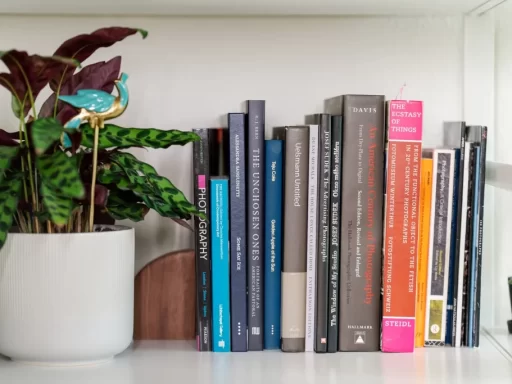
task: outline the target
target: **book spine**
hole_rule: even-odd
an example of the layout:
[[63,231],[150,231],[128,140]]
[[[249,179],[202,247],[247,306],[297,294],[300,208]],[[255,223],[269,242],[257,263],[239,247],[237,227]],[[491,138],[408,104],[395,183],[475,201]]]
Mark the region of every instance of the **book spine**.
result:
[[329,299],[328,334],[328,340],[327,344],[329,353],[337,352],[338,348],[338,331],[339,301],[338,297],[339,287],[339,233],[340,229],[341,175],[341,164],[342,116],[333,116],[331,120],[331,161],[330,220],[330,250],[329,273],[329,290],[328,295]]
[[245,156],[245,115],[241,113],[229,113],[228,118],[229,139],[230,205],[230,222],[231,226],[230,237],[231,293],[231,318],[232,352],[247,352],[247,297],[246,236],[246,209]]
[[454,302],[454,293],[456,278],[455,272],[457,235],[458,218],[457,214],[458,206],[458,199],[459,195],[458,190],[459,186],[460,168],[460,158],[461,152],[460,148],[455,148],[454,177],[454,181],[453,186],[454,190],[453,194],[452,213],[451,228],[450,251],[450,260],[448,281],[447,302],[447,319],[445,345],[452,345],[453,335]]
[[[481,277],[483,248],[483,235],[484,213],[485,190],[486,174],[486,160],[487,138],[487,127],[482,127],[480,146],[481,150],[480,161],[480,174],[479,199],[478,248],[476,266],[476,289],[475,302],[474,325],[474,347],[479,347],[480,321],[480,308],[481,286]],[[512,305],[512,292],[511,294],[511,307]]]
[[458,195],[462,197],[458,203],[462,207],[461,218],[459,227],[461,234],[458,239],[454,274],[455,272],[456,281],[454,285],[454,302],[453,319],[454,327],[452,331],[452,346],[457,347],[462,347],[462,341],[463,298],[464,288],[464,272],[466,231],[468,222],[468,212],[467,207],[469,195],[470,174],[471,162],[471,147],[468,142],[461,151],[461,156],[465,158],[463,165],[459,175],[459,186],[461,177],[463,179],[462,192]]
[[474,181],[473,207],[472,236],[472,242],[470,250],[470,262],[469,281],[468,286],[469,286],[467,310],[468,311],[466,324],[467,334],[467,347],[473,347],[473,338],[474,334],[473,330],[474,310],[474,302],[476,287],[476,268],[478,248],[479,213],[479,197],[480,175],[480,147],[479,145],[475,147],[475,164]]
[[342,161],[343,167],[342,176],[341,226],[340,257],[340,288],[339,349],[343,351],[378,351],[380,344],[380,322],[381,261],[383,226],[383,196],[384,174],[383,158],[385,105],[383,96],[346,95],[343,100],[344,118]]
[[328,294],[329,284],[329,261],[330,255],[329,251],[330,241],[330,194],[331,172],[331,124],[329,115],[320,115],[319,150],[318,197],[319,201],[318,206],[318,221],[317,262],[316,271],[317,275],[316,288],[316,320],[315,351],[319,353],[327,352],[328,325],[329,309],[329,298]]
[[[456,236],[455,252],[453,255],[455,259],[453,264],[454,268],[453,274],[454,278],[453,287],[453,291],[452,332],[451,330],[452,337],[451,346],[460,346],[460,337],[461,305],[459,305],[462,294],[462,280],[459,281],[460,271],[460,258],[461,252],[460,248],[464,237],[466,221],[463,206],[464,192],[465,194],[464,186],[467,182],[467,175],[464,171],[467,157],[466,147],[465,143],[466,139],[466,126],[464,122],[459,122],[451,123],[447,122],[444,127],[445,131],[450,130],[453,132],[444,132],[450,134],[455,134],[460,144],[460,156],[458,169],[459,171],[457,205],[456,230]],[[453,145],[457,144],[455,139]]]
[[195,129],[192,131],[200,137],[193,144],[194,191],[194,198],[195,206],[208,218],[195,217],[194,221],[195,233],[196,281],[196,317],[197,339],[197,349],[200,351],[212,351],[211,338],[211,269],[210,265],[211,257],[210,234],[211,228],[209,222],[210,211],[209,158],[209,146],[208,129]]
[[248,296],[249,302],[248,325],[248,350],[253,351],[263,350],[263,320],[262,285],[264,246],[264,201],[263,197],[264,187],[264,147],[265,125],[265,100],[248,100],[247,105],[248,115],[247,152],[248,184],[247,199],[248,203],[247,226],[247,237],[249,246],[248,261]]
[[265,143],[265,172],[266,176],[265,189],[265,264],[264,287],[264,349],[279,349],[281,336],[281,277],[282,255],[282,198],[283,190],[282,186],[283,182],[283,142],[280,140],[267,140]]
[[228,178],[216,178],[211,180],[211,205],[212,209],[211,213],[212,233],[212,270],[213,330],[213,352],[229,352],[231,348],[230,321],[230,293],[229,272],[230,268],[229,259],[229,203]]
[[426,158],[422,158],[420,190],[419,219],[420,219],[419,228],[420,233],[418,247],[417,276],[416,315],[416,334],[415,347],[423,347],[425,342],[425,319],[427,291],[428,269],[429,240],[431,211],[432,188],[433,168],[433,162],[432,158]]
[[444,346],[446,333],[446,317],[447,295],[450,250],[452,205],[453,195],[454,150],[434,150],[434,162],[435,180],[433,186],[433,200],[431,216],[430,241],[429,264],[427,292],[427,306],[425,328],[425,346]]
[[462,290],[462,301],[461,336],[463,345],[467,346],[468,339],[467,330],[468,300],[470,276],[471,253],[473,241],[473,234],[472,225],[474,212],[473,207],[474,185],[475,169],[476,165],[475,160],[475,143],[469,141],[468,143],[470,147],[469,164],[468,189],[467,210],[467,221],[464,248],[464,260]]
[[317,234],[318,200],[318,153],[319,139],[318,134],[319,132],[318,125],[309,125],[309,169],[308,192],[308,211],[307,234],[307,263],[306,322],[305,347],[305,352],[313,352],[315,344],[315,313],[316,291]]
[[286,352],[304,352],[305,346],[306,282],[307,236],[308,159],[309,147],[309,129],[305,127],[287,127],[285,145],[284,219],[282,289],[282,304],[281,308],[282,328],[282,350]]
[[384,290],[382,330],[382,352],[413,352],[415,340],[416,263],[418,248],[418,208],[420,181],[422,126],[423,105],[421,101],[413,101],[391,100],[389,104],[388,118],[387,171],[384,241],[384,269],[383,282]]

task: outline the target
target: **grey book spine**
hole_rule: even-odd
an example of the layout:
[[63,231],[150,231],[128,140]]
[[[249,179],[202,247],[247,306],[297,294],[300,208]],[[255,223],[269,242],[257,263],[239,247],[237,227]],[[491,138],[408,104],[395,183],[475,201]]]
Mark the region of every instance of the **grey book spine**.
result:
[[263,305],[262,301],[263,295],[262,286],[264,247],[264,182],[265,178],[264,171],[265,105],[265,100],[247,100],[247,107],[247,160],[247,180],[248,184],[247,199],[247,226],[248,256],[247,266],[248,280],[248,351],[263,351]]
[[343,117],[344,121],[342,159],[342,175],[340,263],[340,287],[339,350],[344,351],[378,351],[380,344],[380,304],[383,222],[384,146],[385,128],[385,96],[369,95],[344,95],[343,100]]
[[319,125],[318,176],[318,216],[317,220],[318,226],[317,253],[316,278],[316,306],[315,310],[316,314],[315,325],[315,352],[320,353],[326,353],[328,348],[329,300],[329,285],[330,231],[330,195],[331,173],[331,120],[329,114],[314,114],[306,117],[306,124],[315,124]]
[[338,352],[338,344],[339,288],[339,245],[340,233],[341,171],[342,123],[342,116],[333,116],[331,120],[331,144],[331,194],[330,227],[331,238],[330,249],[329,276],[329,317],[328,340],[328,353]]
[[281,309],[282,323],[282,351],[287,352],[301,352],[305,350],[305,316],[306,312],[307,236],[308,186],[309,127],[285,127],[285,134],[284,213],[282,289],[282,305]]

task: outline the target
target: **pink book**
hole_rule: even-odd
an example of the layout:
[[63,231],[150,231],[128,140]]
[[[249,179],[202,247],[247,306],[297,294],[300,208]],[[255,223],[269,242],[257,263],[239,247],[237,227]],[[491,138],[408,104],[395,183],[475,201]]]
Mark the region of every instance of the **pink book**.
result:
[[383,243],[384,259],[382,280],[384,292],[381,348],[383,352],[413,352],[415,341],[416,266],[418,247],[420,172],[422,153],[422,129],[423,105],[421,101],[392,100],[388,102],[387,127],[386,185],[384,239]]

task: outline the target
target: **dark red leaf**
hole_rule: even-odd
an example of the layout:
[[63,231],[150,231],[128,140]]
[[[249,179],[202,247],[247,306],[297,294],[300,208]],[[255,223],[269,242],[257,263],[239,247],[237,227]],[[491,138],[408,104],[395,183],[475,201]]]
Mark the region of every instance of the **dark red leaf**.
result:
[[[114,87],[114,81],[119,78],[122,57],[118,56],[107,62],[100,62],[86,66],[70,78],[68,82],[61,87],[60,91],[60,95],[75,95],[79,89],[93,89],[102,90],[106,92],[111,93]],[[63,125],[71,118],[75,116],[78,112],[75,108],[59,100],[57,108],[57,118]],[[56,93],[53,93],[45,102],[42,107],[39,114],[40,117],[53,117],[56,98]]]
[[[147,32],[141,29],[120,27],[110,27],[97,30],[90,34],[84,34],[76,36],[66,41],[55,51],[55,55],[72,58],[82,62],[91,56],[94,52],[100,48],[109,47],[123,40],[127,37],[136,34],[138,31],[144,39],[147,35]],[[52,90],[56,91],[60,83],[64,84],[68,82],[75,70],[74,68],[67,68],[64,72],[54,77],[50,83]]]
[[[95,186],[95,200],[94,198],[95,205],[104,207],[105,206],[108,199],[109,192],[108,188],[102,185],[98,184],[96,185]],[[90,196],[91,198],[90,192],[91,186],[90,182],[89,184],[85,183],[84,186],[87,192],[86,195],[85,199],[86,201],[90,201]]]
[[191,230],[189,231],[193,231],[193,229],[185,220],[177,218],[172,218],[172,220],[181,226],[185,228]]
[[20,102],[26,101],[24,111],[26,113],[30,110],[31,104],[28,96],[31,89],[34,101],[42,89],[47,85],[51,78],[57,75],[63,67],[70,66],[74,68],[80,64],[77,61],[55,56],[53,57],[45,57],[37,55],[30,55],[26,52],[14,50],[0,52],[0,58],[9,70],[10,74],[0,74],[2,81],[0,81],[10,92],[16,95]]
[[16,136],[19,136],[19,133],[9,133],[4,130],[0,129],[0,146],[7,146],[12,147],[20,145],[17,141],[15,141]]

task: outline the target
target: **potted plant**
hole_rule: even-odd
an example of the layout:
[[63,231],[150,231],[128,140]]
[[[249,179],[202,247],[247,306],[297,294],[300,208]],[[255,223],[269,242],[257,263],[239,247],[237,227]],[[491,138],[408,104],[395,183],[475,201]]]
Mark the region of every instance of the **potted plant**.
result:
[[[80,67],[97,49],[109,46],[139,32],[145,39],[147,32],[131,28],[111,27],[74,37],[64,42],[52,56],[45,57],[15,50],[0,52],[0,58],[10,71],[0,74],[0,84],[12,94],[12,110],[20,122],[16,132],[0,130],[0,353],[18,361],[48,364],[80,364],[108,360],[128,347],[133,336],[134,264],[134,229],[126,227],[98,224],[101,214],[116,220],[127,219],[140,222],[150,209],[183,225],[194,215],[200,215],[195,206],[167,179],[159,175],[155,169],[125,150],[131,147],[166,148],[172,145],[184,145],[199,138],[194,133],[170,130],[124,128],[107,122],[123,113],[128,104],[129,96],[126,75],[120,73],[121,57]],[[48,84],[53,92],[37,112],[35,103],[40,91]]]

